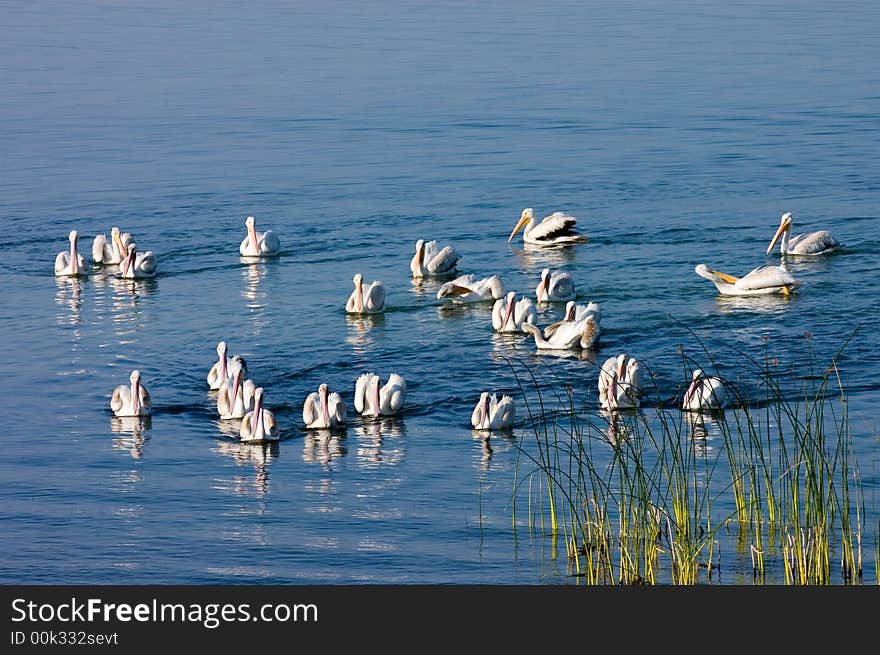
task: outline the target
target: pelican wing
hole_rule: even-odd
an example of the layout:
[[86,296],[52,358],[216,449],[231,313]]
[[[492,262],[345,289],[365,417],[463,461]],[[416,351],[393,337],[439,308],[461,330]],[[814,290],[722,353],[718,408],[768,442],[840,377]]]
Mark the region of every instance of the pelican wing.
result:
[[594,347],[599,338],[601,331],[598,324],[591,318],[588,318],[579,323],[582,327],[580,342],[581,347],[585,349],[589,349]]
[[354,407],[358,414],[363,414],[369,403],[368,402],[367,393],[373,373],[368,372],[360,375],[356,381],[354,396]]
[[406,394],[406,384],[404,379],[396,373],[392,373],[385,384],[380,391],[380,404],[387,407],[388,410],[395,413],[399,411],[403,406]]
[[794,254],[806,254],[815,255],[824,254],[832,251],[840,247],[838,240],[827,230],[818,231],[799,235],[792,238],[788,245],[788,250]]
[[514,311],[514,320],[517,325],[520,326],[524,323],[536,323],[537,319],[537,310],[534,303],[531,299],[525,297],[516,303]]
[[733,286],[743,290],[750,290],[765,289],[771,287],[794,286],[798,284],[796,280],[785,270],[778,266],[769,265],[756,268],[741,278],[737,279]]
[[114,255],[105,234],[100,234],[95,236],[92,246],[92,259],[94,263],[99,264],[109,263]]
[[63,274],[69,271],[70,258],[69,253],[63,251],[57,254],[54,265],[55,274]]
[[338,392],[329,393],[328,400],[328,410],[330,417],[331,424],[340,425],[345,423],[346,417],[346,407],[342,398]]
[[380,311],[384,308],[386,293],[383,283],[379,281],[373,281],[370,285],[365,285],[364,304],[366,310],[374,312]]
[[575,296],[575,290],[573,281],[570,275],[566,272],[555,272],[551,274],[549,284],[549,294],[550,298],[569,298]]
[[437,241],[430,241],[425,243],[424,261],[424,265],[428,272],[433,273],[442,273],[452,271],[460,257],[452,246],[447,246],[440,248]]
[[260,251],[263,254],[276,254],[280,249],[280,240],[271,228],[259,235]]
[[577,237],[582,235],[574,230],[576,223],[576,218],[562,211],[557,211],[552,214],[545,217],[530,230],[529,237],[538,241],[550,241],[563,237]]
[[321,416],[320,405],[320,395],[316,392],[312,392],[307,397],[303,405],[303,421],[306,426],[310,426]]
[[113,390],[110,403],[111,408],[114,413],[119,412],[126,404],[130,404],[130,388],[126,385],[118,385]]
[[508,395],[503,395],[501,399],[497,400],[495,394],[493,394],[490,401],[490,413],[491,415],[490,426],[497,429],[503,429],[511,426],[515,418],[515,404],[513,398]]

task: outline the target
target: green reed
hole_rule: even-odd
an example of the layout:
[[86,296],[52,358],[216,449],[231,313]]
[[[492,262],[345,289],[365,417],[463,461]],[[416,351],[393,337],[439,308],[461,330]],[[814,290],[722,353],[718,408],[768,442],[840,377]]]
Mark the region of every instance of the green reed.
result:
[[[826,366],[818,367],[807,336],[807,358],[810,368],[796,393],[785,391],[797,377],[794,370],[783,370],[767,343],[762,362],[744,355],[746,379],[730,385],[735,401],[731,408],[709,414],[683,412],[662,399],[655,386],[644,400],[649,408],[607,413],[591,411],[592,388],[586,403],[577,401],[575,391],[548,370],[507,359],[520,387],[528,416],[527,426],[519,441],[519,452],[531,466],[527,473],[529,527],[533,529],[538,516],[541,534],[564,538],[571,573],[590,584],[697,583],[720,571],[720,548],[723,532],[732,522],[736,529],[736,550],[751,561],[754,582],[765,583],[768,562],[772,561],[788,584],[832,584],[832,560],[840,563],[840,583],[849,584],[862,581],[866,507],[838,362],[853,333]],[[705,423],[710,423],[721,437],[716,446],[707,448]],[[696,361],[682,353],[683,370],[693,368]],[[532,477],[538,479],[538,498],[532,491]],[[712,358],[703,346],[704,360]],[[515,497],[522,481],[515,481]],[[751,386],[759,392],[741,392]]]

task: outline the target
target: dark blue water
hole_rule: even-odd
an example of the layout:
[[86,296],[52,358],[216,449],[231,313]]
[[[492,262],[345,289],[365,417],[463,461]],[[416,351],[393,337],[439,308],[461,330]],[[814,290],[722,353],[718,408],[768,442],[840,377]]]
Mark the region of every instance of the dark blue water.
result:
[[[770,356],[795,373],[785,393],[795,397],[809,348],[823,367],[855,331],[839,361],[867,507],[866,560],[876,548],[878,502],[878,202],[880,198],[880,47],[875,35],[880,12],[874,3],[507,3],[46,3],[5,5],[0,58],[0,291],[0,406],[6,427],[0,459],[1,580],[10,583],[206,583],[287,582],[572,583],[566,560],[512,512],[515,472],[525,413],[512,436],[483,439],[471,431],[470,412],[483,389],[522,395],[510,361],[525,363],[572,385],[580,409],[596,410],[597,363],[624,350],[640,358],[654,374],[656,406],[681,395],[686,378],[681,352],[747,388],[755,382],[745,362]],[[501,276],[507,289],[532,295],[544,266],[569,270],[583,300],[599,301],[604,313],[599,351],[586,359],[537,355],[530,340],[493,335],[488,305],[449,309],[436,301],[436,282],[413,283],[408,265],[416,239],[440,239],[460,251],[459,271]],[[764,252],[784,210],[795,214],[795,232],[829,228],[845,245],[835,256],[788,265],[806,285],[789,299],[725,298],[692,270],[700,262],[736,275],[779,258]],[[283,440],[271,450],[240,445],[225,433],[204,380],[220,339],[244,357],[279,421]],[[355,379],[364,370],[404,375],[409,395],[403,417],[376,426],[356,419],[328,442],[300,429],[302,401],[324,381],[351,402]],[[153,281],[129,283],[97,271],[84,281],[55,280],[51,266],[72,228],[80,231],[82,249],[116,224],[158,255],[160,273]],[[535,251],[506,239],[525,206],[541,216],[561,208],[576,216],[589,241],[567,250]],[[109,395],[137,367],[155,402],[150,427],[136,431],[110,417]],[[284,252],[273,261],[249,265],[237,256],[247,214],[279,234]],[[389,288],[386,313],[370,319],[351,319],[343,309],[357,271]],[[541,325],[560,317],[561,306],[540,313]]]

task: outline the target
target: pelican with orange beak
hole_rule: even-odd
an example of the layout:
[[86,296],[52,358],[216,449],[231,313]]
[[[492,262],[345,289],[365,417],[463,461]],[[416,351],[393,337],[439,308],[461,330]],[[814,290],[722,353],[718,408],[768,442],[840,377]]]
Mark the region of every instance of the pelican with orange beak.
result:
[[121,233],[118,227],[114,226],[111,229],[111,238],[108,240],[105,234],[99,234],[95,236],[92,246],[92,261],[97,265],[116,265],[120,264],[127,254],[127,245],[134,242],[132,235],[129,232]]
[[841,246],[839,242],[828,230],[822,230],[800,234],[792,237],[790,235],[792,228],[792,215],[790,211],[781,215],[780,223],[765,253],[769,255],[779,241],[781,255],[806,255],[811,256],[827,254],[836,250]]
[[790,295],[794,290],[800,287],[803,283],[795,279],[784,267],[770,265],[755,268],[743,277],[735,277],[710,268],[705,264],[700,264],[695,267],[695,272],[702,277],[713,282],[719,292],[725,295],[752,296],[774,294]]
[[357,412],[363,416],[377,418],[384,416],[392,416],[400,413],[404,404],[406,395],[406,384],[404,380],[399,374],[391,373],[383,386],[379,376],[371,372],[360,375],[356,382],[354,398],[354,405]]
[[522,211],[521,217],[508,238],[508,243],[512,241],[518,232],[523,229],[523,243],[545,246],[567,245],[587,241],[587,236],[574,229],[577,221],[575,217],[570,215],[563,211],[557,211],[545,217],[539,222],[535,221],[533,208],[527,208]]

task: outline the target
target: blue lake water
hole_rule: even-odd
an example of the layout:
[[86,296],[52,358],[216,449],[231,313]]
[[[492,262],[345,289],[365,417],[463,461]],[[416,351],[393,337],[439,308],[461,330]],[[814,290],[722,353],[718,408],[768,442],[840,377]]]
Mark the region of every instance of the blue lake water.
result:
[[[380,3],[17,3],[2,8],[5,38],[0,43],[0,370],[6,447],[0,450],[0,580],[6,583],[575,583],[565,558],[512,511],[520,441],[527,442],[524,401],[515,374],[518,361],[571,384],[579,409],[596,412],[597,363],[624,351],[641,359],[654,374],[656,405],[680,397],[687,380],[681,353],[716,370],[746,388],[754,381],[743,361],[772,357],[793,374],[785,393],[795,398],[809,348],[823,367],[857,329],[838,361],[866,503],[865,579],[876,583],[878,488],[880,165],[880,8],[874,3],[430,3],[393,1]],[[533,296],[542,267],[563,268],[573,275],[581,300],[601,303],[603,332],[595,355],[587,358],[537,355],[529,338],[494,335],[488,305],[448,308],[436,299],[437,281],[413,282],[408,264],[420,237],[455,245],[461,273],[500,274],[506,289]],[[795,232],[828,228],[844,245],[832,257],[788,263],[805,285],[790,298],[726,298],[692,269],[701,262],[737,276],[780,258],[765,251],[784,211],[794,214]],[[244,358],[279,421],[283,440],[271,449],[238,445],[219,420],[205,378],[221,339]],[[51,265],[75,228],[86,256],[93,237],[117,225],[158,256],[159,276],[133,284],[96,270],[82,282],[54,278]],[[409,387],[402,417],[375,425],[352,416],[354,380],[366,370],[403,375]],[[541,217],[561,208],[576,216],[589,242],[561,250],[533,250],[507,238],[525,206]],[[301,402],[323,382],[344,395],[351,415],[346,431],[327,440],[301,429]],[[483,439],[471,430],[470,412],[483,389],[517,396],[521,421],[511,435]],[[135,434],[111,416],[108,397],[139,368],[155,403],[150,426]],[[356,271],[387,285],[387,311],[374,318],[351,318],[343,311]],[[250,264],[237,255],[247,215],[279,234],[284,252],[274,260]],[[730,556],[721,582],[752,580]],[[562,306],[542,308],[539,325],[559,319]]]

